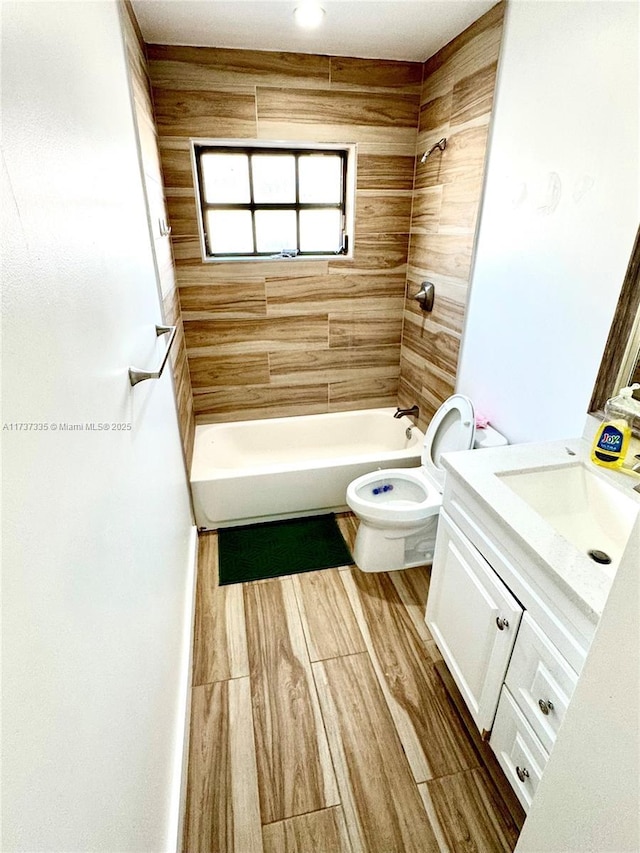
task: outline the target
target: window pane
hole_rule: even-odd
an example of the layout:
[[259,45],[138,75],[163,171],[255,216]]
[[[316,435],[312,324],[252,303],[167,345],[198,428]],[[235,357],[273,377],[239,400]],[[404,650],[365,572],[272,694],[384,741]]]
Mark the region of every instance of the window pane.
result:
[[251,215],[250,211],[242,210],[215,210],[207,212],[207,230],[210,253],[219,254],[254,253],[253,241]]
[[340,203],[342,188],[341,158],[333,155],[313,155],[299,157],[299,181],[300,203]]
[[327,209],[323,210],[300,210],[300,250],[305,252],[312,251],[331,253],[339,251],[342,243],[341,222],[342,217],[340,211],[335,209]]
[[295,185],[295,160],[293,156],[285,155],[260,155],[252,157],[254,201],[258,203],[287,203],[294,204],[296,200]]
[[255,211],[257,251],[277,253],[283,250],[295,250],[297,245],[296,236],[296,214],[294,210],[270,211]]
[[206,203],[250,203],[250,198],[248,164],[248,157],[244,154],[214,153],[201,156],[204,195]]

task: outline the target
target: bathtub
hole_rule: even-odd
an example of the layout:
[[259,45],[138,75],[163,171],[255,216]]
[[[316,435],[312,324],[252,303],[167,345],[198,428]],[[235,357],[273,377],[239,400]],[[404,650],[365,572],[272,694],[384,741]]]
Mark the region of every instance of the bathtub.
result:
[[381,468],[419,466],[424,434],[414,426],[408,417],[393,418],[393,407],[348,412],[203,425],[197,425],[191,474],[191,485],[197,526],[201,529],[211,529],[347,509],[345,498],[347,485],[358,476]]

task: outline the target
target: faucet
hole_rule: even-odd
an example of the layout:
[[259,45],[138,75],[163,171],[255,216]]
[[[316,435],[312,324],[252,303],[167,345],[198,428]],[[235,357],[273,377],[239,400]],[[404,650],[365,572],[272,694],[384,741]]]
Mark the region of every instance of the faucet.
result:
[[400,418],[406,415],[409,416],[409,415],[417,417],[419,416],[419,410],[418,406],[414,404],[411,408],[407,409],[402,409],[398,407],[396,411],[393,416],[395,418]]

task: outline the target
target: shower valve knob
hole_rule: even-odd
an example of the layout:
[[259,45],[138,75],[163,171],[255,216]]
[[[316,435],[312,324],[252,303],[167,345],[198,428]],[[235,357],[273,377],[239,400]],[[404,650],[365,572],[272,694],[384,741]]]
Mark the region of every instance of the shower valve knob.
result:
[[423,311],[430,312],[433,310],[435,290],[434,284],[432,282],[424,281],[421,285],[419,292],[414,297],[416,301],[418,301]]

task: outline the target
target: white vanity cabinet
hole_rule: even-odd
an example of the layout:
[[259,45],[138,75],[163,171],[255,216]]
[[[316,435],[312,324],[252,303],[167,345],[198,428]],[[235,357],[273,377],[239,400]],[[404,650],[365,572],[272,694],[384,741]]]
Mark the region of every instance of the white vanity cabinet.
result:
[[427,624],[479,730],[488,732],[492,726],[502,686],[523,610],[521,606],[483,557],[453,524],[445,512],[441,512],[426,614]]
[[440,517],[425,620],[478,728],[488,741],[525,810],[529,807],[553,745],[596,627],[561,586],[557,585],[507,527],[465,488],[464,481],[448,475]]

